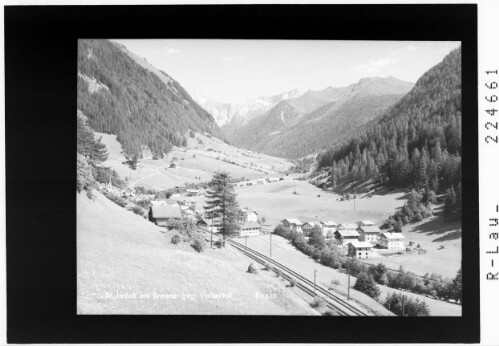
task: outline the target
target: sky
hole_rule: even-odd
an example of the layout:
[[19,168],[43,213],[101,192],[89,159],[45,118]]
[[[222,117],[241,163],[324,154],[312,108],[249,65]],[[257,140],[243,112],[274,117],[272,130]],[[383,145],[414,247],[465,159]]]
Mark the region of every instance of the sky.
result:
[[307,90],[320,90],[330,86],[335,87],[342,87],[352,84],[365,77],[386,77],[390,76],[414,83],[425,72],[438,63],[453,49],[459,46],[461,42],[419,41],[330,41],[308,40],[208,40],[180,39],[152,40],[113,40],[124,45],[131,51],[145,58],[157,68],[164,71],[185,87],[190,88],[213,100],[229,103],[242,103],[247,99],[262,96],[269,96],[294,89]]

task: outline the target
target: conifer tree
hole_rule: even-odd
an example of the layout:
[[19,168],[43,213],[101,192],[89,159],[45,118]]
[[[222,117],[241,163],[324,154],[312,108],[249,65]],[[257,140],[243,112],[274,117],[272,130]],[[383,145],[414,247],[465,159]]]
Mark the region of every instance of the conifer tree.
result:
[[457,198],[453,187],[451,186],[447,191],[443,213],[445,218],[449,220],[453,220],[455,218],[456,214],[457,202]]
[[229,174],[225,172],[219,172],[214,174],[213,178],[208,184],[205,196],[207,206],[204,206],[206,217],[210,219],[220,218],[221,226],[221,231],[223,238],[223,246],[225,246],[225,238],[235,233],[235,231],[239,229],[238,220],[239,208],[233,186],[231,182],[231,178]]

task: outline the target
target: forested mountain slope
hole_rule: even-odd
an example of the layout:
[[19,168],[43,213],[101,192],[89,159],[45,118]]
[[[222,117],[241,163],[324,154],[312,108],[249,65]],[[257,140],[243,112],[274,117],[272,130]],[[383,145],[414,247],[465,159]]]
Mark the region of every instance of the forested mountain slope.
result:
[[116,135],[124,150],[127,157],[142,157],[142,151],[148,147],[156,158],[160,158],[171,149],[172,145],[183,146],[186,142],[186,133],[190,130],[201,133],[205,132],[223,138],[221,131],[215,123],[213,117],[195,102],[179,83],[162,71],[158,71],[164,76],[159,75],[145,64],[140,64],[129,55],[122,46],[107,40],[78,40],[78,92],[77,96],[78,108],[89,118],[89,124],[95,131]]
[[356,83],[343,88],[328,88],[318,91],[309,91],[299,97],[281,102],[263,115],[250,121],[247,125],[242,127],[231,136],[231,140],[237,145],[273,155],[288,158],[295,158],[314,153],[343,139],[354,131],[356,127],[361,125],[381,114],[403,96],[413,85],[408,82],[390,77],[386,78],[365,78]]
[[432,68],[421,77],[411,91],[381,117],[372,121],[356,133],[348,140],[327,150],[318,157],[318,169],[329,167],[329,186],[334,187],[338,184],[355,180],[365,180],[379,178],[384,182],[393,186],[404,187],[425,187],[437,193],[452,186],[458,188],[461,177],[461,49],[458,48],[445,57],[442,62]]

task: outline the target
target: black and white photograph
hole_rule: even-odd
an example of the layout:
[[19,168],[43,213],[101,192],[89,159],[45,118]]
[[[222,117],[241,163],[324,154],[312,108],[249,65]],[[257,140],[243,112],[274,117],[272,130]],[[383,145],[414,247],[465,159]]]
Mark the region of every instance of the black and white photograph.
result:
[[489,0],[451,4],[358,2],[350,5],[333,0],[314,4],[280,2],[243,5],[239,0],[213,4],[204,0],[192,5],[184,2],[161,4],[104,3],[36,6],[15,4],[3,6],[3,36],[5,111],[4,151],[4,183],[5,197],[5,283],[0,285],[0,299],[5,291],[5,334],[0,326],[0,342],[27,344],[116,343],[339,344],[497,344],[497,285],[499,209],[497,171],[498,140],[499,52],[492,48],[499,31],[492,14],[499,12],[499,5]]
[[462,295],[461,74],[461,41],[190,39],[109,39],[79,39],[77,45],[77,209],[77,315],[264,315],[394,317],[462,316]]

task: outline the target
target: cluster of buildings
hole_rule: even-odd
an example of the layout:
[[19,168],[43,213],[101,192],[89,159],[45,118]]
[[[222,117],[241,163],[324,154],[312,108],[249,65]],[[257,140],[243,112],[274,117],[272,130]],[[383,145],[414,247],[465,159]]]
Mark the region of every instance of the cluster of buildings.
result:
[[357,258],[369,258],[371,255],[371,250],[373,246],[377,245],[382,248],[393,250],[404,249],[404,237],[401,233],[383,232],[370,220],[364,220],[354,223],[349,223],[337,224],[333,221],[310,221],[303,223],[295,218],[286,218],[281,221],[281,225],[290,230],[300,232],[307,236],[315,227],[321,228],[325,238],[334,238],[339,246],[348,247],[348,255]]
[[[159,226],[167,227],[171,221],[186,218],[196,219],[196,226],[210,229],[213,233],[218,233],[221,228],[221,219],[217,218],[212,220],[202,218],[200,213],[195,210],[196,202],[191,196],[198,196],[200,192],[196,190],[187,190],[186,196],[190,196],[182,200],[172,201],[173,200],[155,201],[151,201],[151,205],[149,212],[149,220]],[[238,231],[238,236],[242,237],[251,236],[256,236],[261,234],[262,227],[258,222],[258,213],[248,208],[243,208],[239,210],[238,220],[240,227]]]
[[235,187],[243,187],[255,185],[262,185],[270,183],[275,183],[284,180],[284,177],[279,178],[275,177],[272,177],[264,179],[262,178],[251,181],[245,181],[237,183],[233,183],[234,188]]

